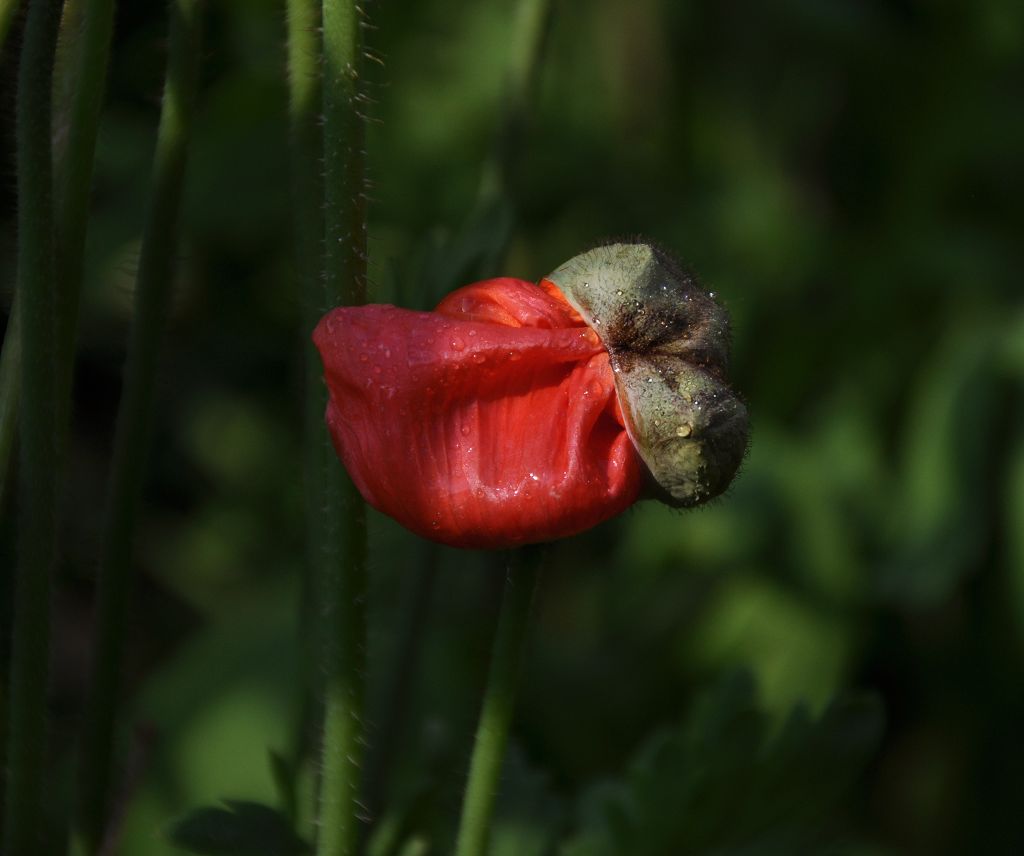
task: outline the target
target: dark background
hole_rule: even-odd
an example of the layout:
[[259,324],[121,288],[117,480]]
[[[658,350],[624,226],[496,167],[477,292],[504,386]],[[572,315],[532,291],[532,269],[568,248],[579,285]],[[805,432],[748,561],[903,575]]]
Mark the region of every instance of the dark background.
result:
[[[1023,853],[1024,755],[1024,206],[1024,6],[1015,1],[788,0],[776,3],[573,0],[557,1],[529,123],[515,142],[505,194],[481,203],[480,181],[502,120],[514,1],[376,3],[370,135],[372,300],[422,307],[478,275],[501,273],[534,280],[605,235],[643,233],[678,252],[733,313],[734,380],[753,414],[752,451],[729,494],[706,509],[679,514],[648,502],[587,534],[556,545],[542,585],[505,782],[495,852],[516,856],[547,853],[824,852],[823,845],[769,844],[820,835],[848,854]],[[281,805],[267,751],[294,756],[302,670],[297,621],[303,546],[301,450],[301,301],[291,253],[283,5],[269,0],[209,2],[202,89],[188,174],[180,271],[159,384],[157,428],[136,549],[138,582],[131,620],[123,853],[170,853],[159,831],[184,810],[231,796]],[[428,547],[389,521],[371,514],[370,771],[380,771],[382,747],[393,754],[374,856],[418,835],[440,854],[459,805],[503,571],[495,556]],[[63,781],[84,687],[90,592],[164,64],[163,4],[123,2],[98,146],[59,574],[54,664],[55,782]],[[742,845],[691,842],[684,830],[645,845],[640,821],[624,851],[587,819],[605,795],[691,829],[713,810],[700,801],[709,781],[725,782],[712,809],[737,825],[754,809],[740,792],[773,743],[740,752],[744,741],[687,713],[711,692],[727,721],[739,673],[753,679],[755,696],[738,703],[771,736],[801,703],[814,719],[837,697],[880,698],[886,721],[841,792],[819,813],[799,814],[832,775],[827,751],[815,778],[787,760],[771,791],[793,793],[791,809],[767,812]],[[3,50],[0,275],[8,308],[14,267],[13,49]],[[658,741],[682,729],[693,738],[690,754],[631,791]],[[300,832],[308,819],[313,761],[298,775]],[[5,509],[3,562],[10,564],[14,521]],[[393,681],[403,672],[408,682],[396,725]],[[423,624],[403,655],[404,632]]]

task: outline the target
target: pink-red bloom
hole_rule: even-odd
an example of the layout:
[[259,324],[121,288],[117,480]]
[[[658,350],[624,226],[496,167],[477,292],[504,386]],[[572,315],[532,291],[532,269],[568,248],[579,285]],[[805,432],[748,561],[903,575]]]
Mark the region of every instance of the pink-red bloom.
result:
[[625,509],[643,494],[678,507],[696,506],[722,493],[733,479],[747,448],[749,428],[746,406],[728,384],[729,321],[727,313],[671,255],[647,241],[602,244],[568,260],[537,285],[510,277],[488,280],[454,291],[432,312],[412,312],[389,306],[342,307],[327,314],[313,335],[323,359],[329,395],[327,419],[333,441],[355,484],[370,504],[425,537],[461,547],[498,548],[577,534]]
[[369,504],[426,538],[461,547],[501,548],[576,534],[623,511],[639,497],[646,469],[628,435],[618,399],[609,354],[599,338],[552,283],[497,278],[464,287],[447,296],[433,312],[416,312],[383,305],[338,308],[325,315],[313,335],[322,357],[329,394],[327,420],[334,445],[356,486]]

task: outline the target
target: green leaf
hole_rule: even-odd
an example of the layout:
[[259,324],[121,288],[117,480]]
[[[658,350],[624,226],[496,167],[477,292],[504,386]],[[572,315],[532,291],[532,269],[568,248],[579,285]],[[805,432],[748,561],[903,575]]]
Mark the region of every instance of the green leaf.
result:
[[620,781],[601,783],[585,794],[578,810],[578,833],[561,848],[561,856],[663,856],[667,854],[785,854],[817,851],[837,834],[835,817],[843,799],[879,743],[883,719],[880,705],[874,698],[852,697],[834,701],[819,720],[812,719],[803,707],[797,707],[776,734],[771,718],[757,707],[753,683],[746,675],[730,678],[698,701],[686,722],[647,741]]
[[174,823],[166,835],[173,845],[188,852],[208,856],[290,856],[312,852],[312,847],[295,833],[286,817],[275,809],[258,803],[235,800],[224,800],[225,808],[212,806],[196,809]]
[[994,331],[989,325],[949,335],[926,371],[911,402],[905,440],[901,483],[903,487],[902,505],[893,516],[894,556],[882,569],[880,585],[883,594],[906,604],[931,604],[942,601],[978,561],[985,549],[991,490],[988,482],[994,449],[991,437],[998,412],[999,388],[994,369]]

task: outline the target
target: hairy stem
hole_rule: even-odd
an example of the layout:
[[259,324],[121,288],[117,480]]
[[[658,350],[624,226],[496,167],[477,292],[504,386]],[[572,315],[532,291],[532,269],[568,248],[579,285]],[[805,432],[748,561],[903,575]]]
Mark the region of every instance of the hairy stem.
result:
[[306,555],[301,582],[299,621],[301,700],[297,708],[292,763],[295,770],[307,747],[307,728],[309,721],[318,721],[317,680],[318,650],[316,646],[318,569],[324,553],[323,523],[341,511],[325,507],[325,480],[330,453],[324,421],[325,392],[321,377],[321,362],[310,337],[324,303],[322,272],[323,220],[322,147],[319,124],[321,104],[320,69],[320,0],[287,0],[287,52],[289,95],[289,144],[294,265],[303,310],[300,327],[304,365],[303,465],[306,535]]
[[[325,431],[322,439],[325,490],[320,599],[323,618],[324,731],[322,748],[318,851],[321,856],[345,856],[357,852],[360,820],[359,796],[363,750],[363,712],[365,691],[366,587],[366,539],[364,502],[329,448]],[[324,0],[322,10],[323,50],[324,228],[324,309],[341,304],[351,305],[366,302],[366,207],[362,63],[364,15],[356,0]]]
[[52,74],[60,7],[57,0],[31,0],[19,68],[16,114],[16,147],[18,210],[18,263],[17,284],[20,300],[22,390],[19,547],[11,657],[6,803],[3,831],[4,853],[39,853],[44,832],[43,783],[46,762],[47,684],[50,626],[49,604],[50,578],[55,557],[56,521],[56,391],[54,376],[56,356],[53,338],[55,305],[51,138]]
[[531,608],[537,586],[545,547],[524,547],[511,554],[482,708],[475,739],[455,850],[456,856],[484,856],[487,847],[502,763],[506,749],[525,646]]
[[97,595],[97,617],[93,658],[93,676],[87,711],[79,780],[78,825],[85,851],[93,854],[101,843],[108,815],[112,775],[112,751],[126,617],[130,588],[131,552],[148,451],[158,359],[169,307],[178,243],[178,223],[190,125],[197,83],[200,53],[201,5],[197,0],[175,0],[170,7],[168,66],[155,151],[151,190],[143,232],[136,289],[135,315],[129,339],[124,388],[118,414],[111,476],[102,536]]

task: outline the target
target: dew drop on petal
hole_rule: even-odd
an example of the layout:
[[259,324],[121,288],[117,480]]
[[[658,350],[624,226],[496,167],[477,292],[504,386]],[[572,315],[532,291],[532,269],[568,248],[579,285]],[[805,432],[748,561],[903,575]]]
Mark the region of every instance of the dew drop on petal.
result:
[[463,339],[457,336],[453,337],[450,343],[452,348],[457,351],[462,351],[465,347],[465,343]]

